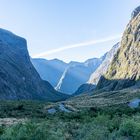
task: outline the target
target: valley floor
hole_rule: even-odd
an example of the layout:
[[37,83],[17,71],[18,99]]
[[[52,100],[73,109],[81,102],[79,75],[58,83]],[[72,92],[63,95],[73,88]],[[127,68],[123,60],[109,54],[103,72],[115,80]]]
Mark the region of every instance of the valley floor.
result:
[[140,107],[136,108],[130,108],[127,104],[112,106],[106,106],[98,108],[94,107],[90,107],[82,110],[83,111],[63,112],[60,111],[53,114],[49,114],[47,110],[48,108],[54,106],[50,103],[41,102],[33,101],[0,101],[0,140],[140,140]]

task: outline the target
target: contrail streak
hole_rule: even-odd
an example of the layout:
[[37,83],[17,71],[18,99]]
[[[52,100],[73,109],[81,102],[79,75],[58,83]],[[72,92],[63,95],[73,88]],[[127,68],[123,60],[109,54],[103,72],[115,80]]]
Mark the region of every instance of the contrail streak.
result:
[[100,43],[102,43],[110,41],[117,39],[120,39],[121,37],[121,35],[117,35],[115,36],[109,37],[97,40],[93,40],[89,41],[76,44],[66,46],[58,48],[58,49],[49,50],[45,52],[32,56],[35,57],[41,57],[53,54],[59,52],[70,49],[75,48],[82,47],[90,45],[94,45]]

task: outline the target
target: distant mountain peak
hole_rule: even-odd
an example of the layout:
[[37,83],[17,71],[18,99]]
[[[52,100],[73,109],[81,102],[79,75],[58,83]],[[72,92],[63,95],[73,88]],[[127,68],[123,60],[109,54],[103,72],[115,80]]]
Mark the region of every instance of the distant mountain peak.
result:
[[86,60],[88,61],[82,62],[71,61],[68,65],[60,79],[59,82],[56,87],[57,90],[65,93],[72,94],[77,90],[79,86],[85,83],[86,83],[89,78],[89,77],[93,71],[95,71],[99,65],[100,65],[103,60],[100,58],[94,58],[90,59]]
[[44,59],[39,59],[41,58],[37,59],[38,58],[34,59],[31,59],[31,61],[34,66],[40,75],[43,80],[50,82],[53,87],[55,87],[57,84],[59,80],[68,64],[62,61],[63,60],[55,59],[48,60]]

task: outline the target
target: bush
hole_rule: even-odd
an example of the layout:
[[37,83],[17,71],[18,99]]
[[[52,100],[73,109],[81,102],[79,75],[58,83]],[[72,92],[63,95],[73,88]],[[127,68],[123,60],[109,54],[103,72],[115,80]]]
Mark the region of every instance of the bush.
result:
[[58,140],[58,138],[62,139],[63,135],[63,133],[61,129],[58,129],[54,127],[55,128],[51,128],[51,126],[45,122],[38,124],[36,124],[32,122],[29,122],[25,124],[20,124],[10,127],[8,127],[5,131],[5,132],[1,137],[2,140],[47,140],[45,139],[52,140]]
[[140,140],[140,118],[139,109],[131,109],[126,106],[108,107],[100,109],[91,108],[80,112],[62,113],[58,113],[51,115],[46,114],[44,108],[47,104],[35,102],[21,102],[12,102],[0,103],[0,117],[13,117],[22,118],[27,117],[26,122],[19,124],[8,126],[0,126],[0,140],[123,140],[125,139]]
[[140,122],[137,122],[133,119],[127,119],[129,120],[125,120],[120,126],[119,132],[118,132],[120,136],[123,136],[130,137],[130,136],[134,138],[134,140],[140,140]]

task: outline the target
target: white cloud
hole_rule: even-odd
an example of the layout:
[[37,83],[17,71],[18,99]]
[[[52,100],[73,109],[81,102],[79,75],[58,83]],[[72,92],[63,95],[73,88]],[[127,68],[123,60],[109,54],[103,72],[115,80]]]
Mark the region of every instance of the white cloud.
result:
[[115,35],[115,36],[104,38],[101,39],[88,41],[76,44],[66,46],[51,50],[49,50],[45,52],[38,54],[37,54],[33,56],[34,58],[37,57],[42,57],[46,56],[59,52],[66,50],[80,47],[84,47],[90,45],[94,45],[100,43],[108,42],[116,39],[120,39],[121,37],[121,35]]

